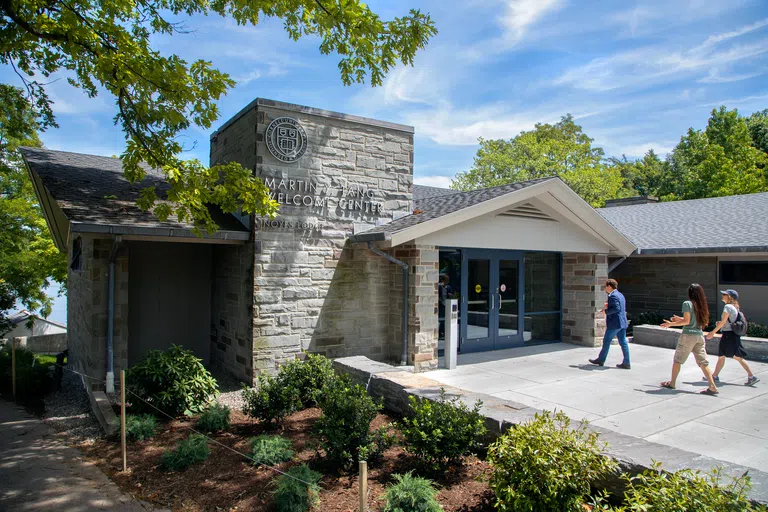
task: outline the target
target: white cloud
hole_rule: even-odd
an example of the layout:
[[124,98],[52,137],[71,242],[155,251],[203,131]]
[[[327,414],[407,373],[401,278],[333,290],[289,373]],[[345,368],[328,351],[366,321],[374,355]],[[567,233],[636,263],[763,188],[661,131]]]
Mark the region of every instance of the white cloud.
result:
[[699,83],[731,83],[750,79],[765,74],[764,72],[760,72],[743,74],[737,74],[722,76],[716,68],[712,68],[707,76],[698,80]]
[[562,0],[507,0],[505,12],[500,20],[505,32],[504,39],[509,42],[516,43],[522,40],[530,28],[538,22],[547,14],[558,9],[562,6]]
[[651,149],[659,156],[663,158],[674,149],[674,144],[670,144],[669,142],[649,142],[645,143],[621,147],[621,154],[631,157],[638,158],[642,157]]
[[425,176],[414,178],[414,184],[442,188],[449,188],[453,178],[444,176]]
[[247,74],[239,76],[234,76],[233,79],[237,82],[237,86],[244,86],[248,84],[253,81],[257,80],[262,77],[262,72],[258,70],[254,70]]

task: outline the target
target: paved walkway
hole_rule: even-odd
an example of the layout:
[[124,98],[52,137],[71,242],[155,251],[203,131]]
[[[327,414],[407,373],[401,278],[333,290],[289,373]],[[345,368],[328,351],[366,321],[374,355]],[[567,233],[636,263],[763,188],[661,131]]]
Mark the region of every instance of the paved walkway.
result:
[[[422,374],[442,383],[474,392],[484,393],[539,409],[562,410],[574,419],[588,419],[592,424],[624,434],[768,472],[768,364],[750,362],[753,372],[762,379],[755,387],[745,387],[746,374],[737,362],[729,359],[721,375],[720,395],[716,397],[701,396],[697,393],[705,388],[701,372],[691,357],[683,367],[675,390],[661,389],[658,384],[669,379],[673,350],[630,344],[632,369],[628,371],[614,368],[622,359],[618,345],[611,348],[607,366],[599,367],[589,364],[587,360],[596,357],[599,350],[563,344],[552,344],[490,352],[459,355],[457,370],[438,370]],[[716,358],[710,355],[712,369]]]
[[112,482],[96,467],[82,460],[80,452],[67,446],[57,439],[47,425],[7,401],[0,399],[0,511],[34,511],[73,512],[90,511],[145,512],[152,509],[121,493],[116,484]]

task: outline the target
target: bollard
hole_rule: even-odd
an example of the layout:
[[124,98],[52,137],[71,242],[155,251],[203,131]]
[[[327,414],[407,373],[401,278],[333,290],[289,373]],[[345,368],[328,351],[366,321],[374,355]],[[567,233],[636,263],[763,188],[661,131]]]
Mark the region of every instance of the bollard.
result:
[[359,461],[359,483],[360,505],[360,512],[366,512],[367,508],[367,461]]
[[125,371],[121,369],[120,378],[121,408],[121,444],[123,467],[123,472],[127,472],[127,461],[126,438],[126,414],[125,391]]

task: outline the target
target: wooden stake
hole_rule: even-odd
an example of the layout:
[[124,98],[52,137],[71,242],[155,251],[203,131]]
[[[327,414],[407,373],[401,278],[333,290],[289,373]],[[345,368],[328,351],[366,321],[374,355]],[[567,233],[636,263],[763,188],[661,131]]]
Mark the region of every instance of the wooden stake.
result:
[[16,355],[15,357],[16,351],[16,338],[12,338],[11,341],[12,363],[12,390],[13,400],[16,401]]
[[367,461],[359,461],[359,484],[360,506],[360,512],[367,512]]
[[126,411],[125,388],[125,371],[121,370],[120,376],[121,408],[121,443],[123,467],[123,472],[127,472],[127,460],[126,437]]

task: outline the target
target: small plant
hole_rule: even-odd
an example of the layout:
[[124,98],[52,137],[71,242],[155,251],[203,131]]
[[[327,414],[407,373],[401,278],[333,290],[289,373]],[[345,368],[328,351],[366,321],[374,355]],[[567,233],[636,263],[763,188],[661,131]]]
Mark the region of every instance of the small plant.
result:
[[192,465],[206,460],[210,454],[210,450],[208,446],[206,437],[200,434],[192,434],[189,438],[178,443],[176,449],[166,451],[161,458],[161,465],[163,469],[170,471],[180,471],[185,469]]
[[493,469],[489,483],[497,498],[496,509],[505,512],[552,512],[581,511],[583,501],[589,496],[592,484],[605,474],[616,469],[618,464],[602,455],[597,433],[588,431],[586,422],[581,422],[576,429],[571,429],[571,421],[561,410],[554,414],[546,410],[530,421],[509,430],[489,448],[488,460]]
[[335,378],[331,360],[321,355],[309,354],[305,360],[293,360],[280,367],[278,378],[282,385],[288,390],[289,394],[293,394],[304,408],[317,405],[318,395],[329,382]]
[[414,477],[410,472],[403,475],[393,475],[395,483],[388,488],[385,495],[386,504],[383,512],[442,512],[443,508],[436,500],[437,491],[433,486],[432,481],[419,477]]
[[753,506],[746,495],[751,486],[749,477],[745,474],[735,479],[723,475],[721,468],[717,468],[708,473],[691,470],[683,470],[670,473],[662,471],[660,463],[655,461],[652,468],[633,478],[623,475],[628,485],[624,497],[625,511],[630,512],[658,512],[679,511],[714,512],[746,512],[766,509]]
[[215,404],[208,407],[204,410],[197,423],[197,429],[206,432],[211,433],[219,431],[228,431],[230,424],[230,410],[226,405],[220,404]]
[[301,465],[288,470],[285,475],[282,475],[276,479],[277,486],[274,492],[276,508],[280,512],[305,512],[310,510],[319,504],[319,487],[318,483],[322,478],[322,474],[316,472],[312,470],[306,465]]
[[321,446],[325,451],[327,458],[333,462],[348,467],[362,459],[370,461],[375,460],[392,441],[392,436],[386,433],[387,428],[383,427],[371,433],[370,425],[382,407],[381,403],[373,400],[362,386],[352,384],[348,377],[337,377],[328,384],[319,400],[319,405],[322,410],[322,415],[315,425]]
[[258,382],[255,388],[243,387],[243,413],[256,418],[266,423],[278,422],[299,408],[298,396],[292,390],[285,387],[279,379],[267,374],[263,373],[258,376]]
[[411,415],[400,422],[400,429],[403,435],[406,449],[417,456],[423,463],[434,469],[438,469],[445,464],[455,465],[461,462],[463,456],[476,452],[481,446],[481,441],[487,430],[484,422],[484,418],[479,412],[483,404],[479,399],[471,410],[457,397],[446,399],[445,390],[441,387],[439,400],[434,401],[410,396]]
[[768,326],[756,323],[749,322],[747,336],[750,337],[764,338],[768,338]]
[[201,360],[191,352],[178,345],[174,345],[166,351],[152,350],[140,362],[129,369],[126,374],[127,387],[141,399],[131,399],[131,409],[140,412],[153,412],[152,405],[172,416],[183,414],[190,416],[202,410],[219,393],[216,381],[203,365]]
[[126,434],[128,439],[132,441],[140,441],[151,438],[155,435],[157,426],[157,420],[154,416],[147,414],[143,415],[127,415],[126,420]]
[[[49,359],[38,356],[25,348],[17,347],[15,351],[16,361],[16,399],[21,402],[27,402],[42,398],[50,389],[51,380],[48,368],[51,363]],[[0,393],[10,395],[12,391],[12,351],[10,345],[5,345],[0,350]]]
[[251,460],[253,464],[258,465],[264,464],[270,466],[291,460],[295,453],[289,440],[280,436],[262,435],[252,439],[252,443]]

